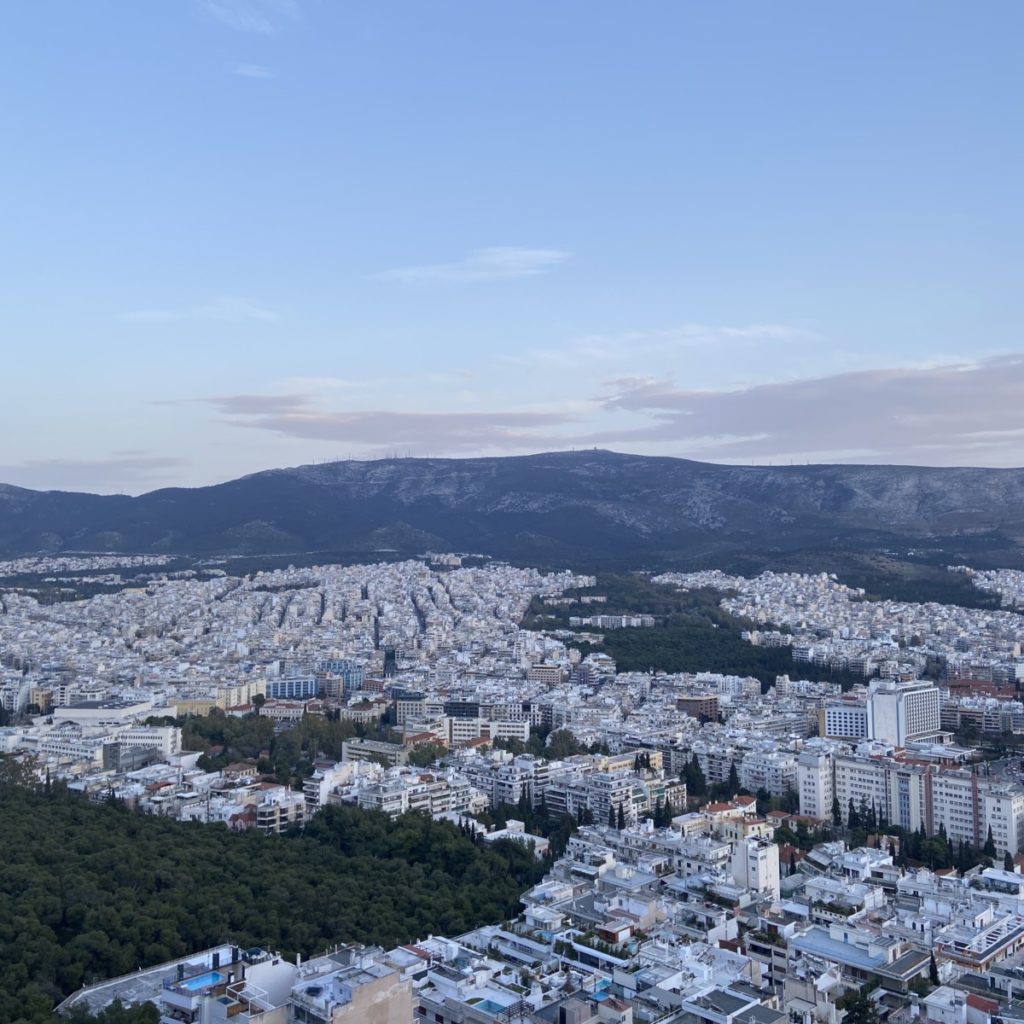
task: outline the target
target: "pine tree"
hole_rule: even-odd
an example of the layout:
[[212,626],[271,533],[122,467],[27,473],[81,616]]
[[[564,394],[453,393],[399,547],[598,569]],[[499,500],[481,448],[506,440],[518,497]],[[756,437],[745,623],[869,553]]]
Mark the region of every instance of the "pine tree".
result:
[[687,787],[688,795],[697,796],[706,795],[706,780],[703,773],[698,756],[694,753],[690,761],[684,770],[681,776]]
[[837,795],[833,797],[831,812],[832,820],[833,825],[838,828],[842,825],[842,815],[841,806]]
[[1013,872],[1015,867],[1014,860],[1012,855],[1008,849],[1004,854],[1003,865],[1004,871]]
[[848,806],[847,823],[849,829],[853,830],[860,828],[860,817],[851,796]]
[[796,874],[797,870],[796,864],[795,851],[791,850],[789,858],[789,869],[788,874],[791,876]]
[[617,809],[616,822],[616,826],[620,831],[624,829],[626,824],[623,806],[620,802]]
[[730,797],[733,797],[739,793],[740,787],[740,782],[737,767],[734,759],[731,763],[728,778],[728,788]]
[[614,806],[610,804],[609,807],[607,824],[609,828],[616,828],[616,815]]
[[983,847],[983,852],[986,856],[995,858],[996,854],[996,847],[991,826],[989,826],[985,843]]
[[933,950],[930,954],[929,967],[929,979],[932,984],[936,986],[940,984],[939,972],[938,971],[937,963]]

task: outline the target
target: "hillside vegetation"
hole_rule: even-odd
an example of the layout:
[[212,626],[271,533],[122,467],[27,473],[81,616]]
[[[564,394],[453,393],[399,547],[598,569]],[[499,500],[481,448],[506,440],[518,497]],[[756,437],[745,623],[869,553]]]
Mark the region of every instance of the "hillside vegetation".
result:
[[798,678],[834,681],[848,688],[861,677],[804,664],[794,665],[789,647],[770,648],[751,645],[740,634],[753,625],[720,609],[721,592],[708,589],[684,590],[651,582],[641,574],[600,573],[595,587],[571,591],[566,596],[576,597],[586,594],[606,595],[607,603],[550,606],[535,598],[528,610],[522,625],[535,629],[568,629],[570,616],[600,614],[648,614],[656,616],[656,626],[603,629],[583,626],[574,628],[603,633],[603,645],[577,644],[584,655],[602,651],[613,658],[619,671],[713,672],[755,677],[765,689],[782,673]]
[[453,934],[515,914],[520,893],[540,877],[543,868],[526,848],[508,841],[481,848],[455,826],[412,813],[392,822],[384,814],[347,807],[329,807],[316,816],[301,835],[269,838],[254,832],[230,833],[224,826],[192,824],[136,815],[116,803],[97,805],[63,791],[33,792],[12,783],[0,783],[0,959],[0,1020],[8,1024],[51,1022],[53,1005],[81,986],[229,940],[291,954],[311,955],[337,942],[356,941],[393,945],[436,933]]

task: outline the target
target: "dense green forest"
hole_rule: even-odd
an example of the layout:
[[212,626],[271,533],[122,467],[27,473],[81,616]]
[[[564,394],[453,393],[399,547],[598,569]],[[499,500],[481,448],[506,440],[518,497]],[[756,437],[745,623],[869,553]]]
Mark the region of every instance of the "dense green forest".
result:
[[352,940],[392,945],[436,933],[453,934],[515,914],[520,893],[540,878],[545,867],[524,847],[508,841],[482,848],[457,827],[412,813],[392,822],[385,814],[331,806],[316,816],[301,835],[268,837],[252,832],[233,834],[220,825],[183,824],[172,820],[135,815],[117,803],[96,805],[56,787],[47,794],[0,782],[0,959],[0,1019],[8,1024],[51,1022],[53,1005],[80,986],[229,940],[309,956],[331,944]]
[[569,628],[569,615],[608,614],[650,614],[658,618],[654,628],[625,628],[601,630],[605,638],[603,646],[579,645],[583,655],[603,651],[613,658],[619,671],[713,672],[755,677],[766,687],[781,673],[797,678],[838,682],[846,689],[863,678],[806,664],[794,665],[789,647],[773,648],[754,646],[741,638],[741,632],[753,625],[726,612],[718,606],[724,594],[707,588],[688,591],[652,583],[642,574],[598,574],[596,586],[568,592],[566,596],[596,594],[608,596],[605,604],[596,605],[549,606],[537,599],[530,606],[522,623],[526,628],[541,629]]

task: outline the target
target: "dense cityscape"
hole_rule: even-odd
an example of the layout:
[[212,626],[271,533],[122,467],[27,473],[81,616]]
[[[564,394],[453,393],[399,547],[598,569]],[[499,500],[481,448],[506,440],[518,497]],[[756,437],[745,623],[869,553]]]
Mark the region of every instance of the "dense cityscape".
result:
[[[1013,980],[1024,963],[1024,787],[1015,750],[1024,736],[1022,626],[1016,611],[874,600],[827,574],[771,573],[747,579],[715,571],[655,574],[648,585],[665,594],[713,593],[747,645],[789,649],[793,670],[771,681],[713,672],[620,671],[602,647],[612,630],[658,629],[659,615],[611,606],[596,577],[435,554],[404,562],[290,568],[233,576],[221,569],[171,570],[161,558],[98,556],[23,559],[0,565],[8,578],[32,573],[46,587],[95,579],[117,588],[88,599],[40,601],[26,586],[3,591],[0,618],[0,750],[24,785],[156,817],[287,839],[341,807],[398,821],[425,815],[492,849],[518,844],[537,864],[517,915],[458,934],[414,934],[396,947],[345,944],[352,929],[340,922],[337,947],[314,959],[226,943],[65,994],[64,1014],[112,1013],[111,1006],[157,1007],[161,1021],[338,1024],[348,1021],[655,1021],[718,1024],[928,1019],[951,1024],[1013,1018]],[[973,573],[972,581],[1014,606],[1024,572]],[[800,676],[811,665],[863,680],[850,686]]]

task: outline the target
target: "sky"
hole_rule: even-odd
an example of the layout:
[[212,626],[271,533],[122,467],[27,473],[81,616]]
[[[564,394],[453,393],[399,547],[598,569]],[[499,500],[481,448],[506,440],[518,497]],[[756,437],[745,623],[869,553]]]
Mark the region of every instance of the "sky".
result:
[[131,493],[211,483],[262,469],[341,458],[507,455],[591,447],[740,464],[834,462],[1024,466],[1024,60],[1024,5],[1017,1],[636,0],[35,0],[6,6],[0,42],[0,325],[0,481],[27,487]]

